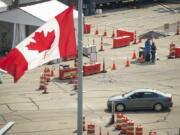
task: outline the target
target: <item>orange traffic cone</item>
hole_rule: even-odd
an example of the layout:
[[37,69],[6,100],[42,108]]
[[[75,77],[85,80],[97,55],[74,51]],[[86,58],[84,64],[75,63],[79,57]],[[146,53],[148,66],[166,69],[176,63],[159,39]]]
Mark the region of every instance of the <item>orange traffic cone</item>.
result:
[[103,59],[103,68],[102,73],[106,73],[107,72],[105,68],[105,59]]
[[142,39],[140,38],[139,37],[138,43],[142,43]]
[[50,72],[50,76],[53,77],[55,76],[54,72],[55,68],[53,67],[52,67]]
[[130,66],[130,62],[128,58],[127,57],[126,64],[125,66],[128,67]]
[[103,36],[107,36],[107,33],[105,29]]
[[111,37],[114,38],[115,36],[115,34],[114,29]]
[[47,73],[46,78],[47,76],[47,81],[50,82],[51,81],[50,76],[50,70],[47,66]]
[[116,66],[115,61],[113,61],[112,70],[116,70],[117,68],[117,64]]
[[47,84],[48,86],[47,76],[44,76],[44,91],[41,93],[46,94],[48,94],[47,89],[48,91]]
[[83,115],[83,131],[87,131],[86,130],[85,124],[86,125],[85,121],[85,117]]
[[74,82],[74,90],[77,90],[78,88],[78,74],[76,74]]
[[73,76],[71,73],[70,77],[69,84],[73,84],[74,83]]
[[99,33],[98,28],[96,28],[95,35],[98,35]]
[[103,44],[103,37],[101,37],[101,44]]
[[102,131],[100,126],[99,131],[99,135],[102,135]]
[[77,90],[78,88],[78,84],[77,80],[73,81],[75,82],[74,86],[74,90]]
[[104,51],[103,44],[103,38],[101,36],[101,43],[99,51]]
[[136,30],[134,33],[134,40],[133,44],[137,44],[136,34]]
[[177,28],[176,35],[179,35],[180,34],[179,27],[179,20],[177,23]]
[[107,131],[107,135],[109,135],[109,131]]
[[139,61],[140,63],[144,63],[145,61],[142,55]]
[[136,59],[137,58],[135,50],[134,50],[133,54],[132,59]]
[[45,89],[44,88],[44,74],[41,74],[40,79],[40,83],[39,90]]

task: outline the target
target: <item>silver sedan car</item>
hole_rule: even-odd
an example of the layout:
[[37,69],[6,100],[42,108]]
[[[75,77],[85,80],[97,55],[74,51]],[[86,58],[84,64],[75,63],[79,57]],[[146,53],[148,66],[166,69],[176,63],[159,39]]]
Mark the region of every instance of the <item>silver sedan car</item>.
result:
[[107,104],[108,109],[112,109],[112,103],[114,106],[115,110],[121,112],[125,110],[130,110],[147,109],[153,109],[156,111],[161,111],[164,109],[169,108],[173,106],[172,97],[172,95],[170,94],[161,92],[157,90],[149,89],[136,89],[129,92],[119,96],[114,96],[108,99]]

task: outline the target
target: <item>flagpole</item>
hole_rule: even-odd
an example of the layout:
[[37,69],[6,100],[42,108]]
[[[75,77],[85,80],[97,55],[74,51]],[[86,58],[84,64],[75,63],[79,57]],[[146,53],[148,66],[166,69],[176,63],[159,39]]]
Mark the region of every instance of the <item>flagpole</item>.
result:
[[83,59],[82,61],[83,55],[83,45],[82,41],[83,37],[83,32],[82,28],[83,24],[82,11],[82,4],[83,0],[78,0],[78,95],[77,99],[78,97],[77,110],[77,135],[83,135],[83,128],[82,124],[83,112],[83,76],[82,67]]

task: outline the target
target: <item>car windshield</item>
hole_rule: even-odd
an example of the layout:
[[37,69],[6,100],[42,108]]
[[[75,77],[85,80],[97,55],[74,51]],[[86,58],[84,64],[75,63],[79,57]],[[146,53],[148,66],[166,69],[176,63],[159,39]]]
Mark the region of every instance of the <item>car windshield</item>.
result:
[[134,93],[134,90],[132,90],[128,92],[123,94],[122,96],[124,97],[128,97]]

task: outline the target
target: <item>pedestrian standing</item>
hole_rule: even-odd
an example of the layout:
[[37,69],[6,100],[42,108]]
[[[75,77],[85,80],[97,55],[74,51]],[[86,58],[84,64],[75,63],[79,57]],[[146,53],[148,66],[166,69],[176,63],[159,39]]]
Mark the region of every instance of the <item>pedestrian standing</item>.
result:
[[147,39],[145,43],[145,47],[144,51],[145,61],[149,62],[150,61],[151,53],[151,44],[150,39]]
[[156,54],[157,47],[156,46],[154,42],[152,42],[151,49],[151,57],[152,55],[151,59],[153,63],[155,62]]

